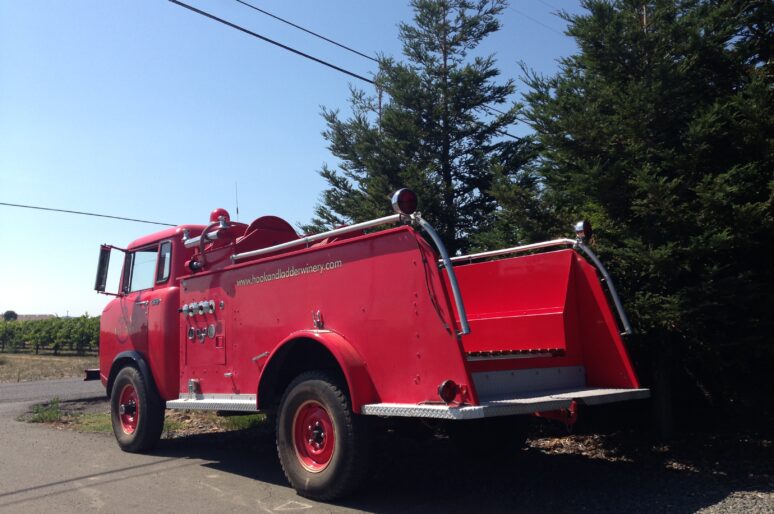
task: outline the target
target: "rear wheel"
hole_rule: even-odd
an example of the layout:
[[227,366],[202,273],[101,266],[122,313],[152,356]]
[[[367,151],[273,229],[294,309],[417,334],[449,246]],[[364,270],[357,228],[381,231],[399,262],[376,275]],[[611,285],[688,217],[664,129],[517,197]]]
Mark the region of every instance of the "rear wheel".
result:
[[284,472],[289,482],[302,496],[319,500],[329,500],[341,497],[353,491],[364,476],[368,455],[368,436],[363,419],[352,413],[349,399],[344,389],[332,374],[321,372],[308,372],[300,375],[289,385],[281,401],[277,418],[277,449]]
[[113,430],[118,443],[122,450],[129,452],[141,452],[151,449],[158,441],[162,432],[164,417],[164,403],[147,381],[137,369],[132,367],[125,367],[116,376],[111,394],[111,417]]

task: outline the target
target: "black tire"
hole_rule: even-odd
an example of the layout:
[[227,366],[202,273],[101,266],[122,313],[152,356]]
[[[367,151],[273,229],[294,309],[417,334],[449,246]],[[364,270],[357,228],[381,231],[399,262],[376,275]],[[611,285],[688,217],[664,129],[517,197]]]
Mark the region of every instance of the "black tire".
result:
[[163,428],[165,405],[155,389],[141,373],[135,367],[124,367],[116,376],[111,393],[111,417],[114,434],[121,449],[125,451],[135,453],[149,450],[154,447],[159,440]]
[[[284,473],[293,488],[301,495],[311,499],[327,501],[345,496],[355,490],[365,476],[370,452],[366,420],[352,413],[349,399],[344,389],[332,374],[316,371],[301,374],[288,386],[280,402],[276,428],[277,450]],[[311,444],[296,444],[300,440],[307,441]],[[320,451],[318,456],[313,451]],[[335,445],[330,446],[331,439]],[[303,430],[306,425],[309,431]],[[322,421],[322,425],[315,420]]]

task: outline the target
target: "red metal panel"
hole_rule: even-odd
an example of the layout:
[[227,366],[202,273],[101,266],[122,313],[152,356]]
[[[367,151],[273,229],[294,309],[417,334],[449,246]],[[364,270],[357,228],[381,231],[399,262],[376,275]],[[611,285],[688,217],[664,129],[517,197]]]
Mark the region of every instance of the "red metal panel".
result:
[[[325,327],[347,339],[365,362],[379,402],[409,402],[438,401],[437,387],[448,378],[462,385],[468,384],[469,380],[448,308],[435,263],[435,257],[407,226],[394,229],[301,250],[230,267],[222,272],[200,274],[183,280],[182,303],[221,298],[233,310],[227,318],[227,364],[223,366],[212,364],[201,369],[183,368],[180,385],[182,391],[189,376],[199,378],[204,393],[232,393],[232,381],[240,392],[253,394],[257,391],[260,369],[251,359],[264,352],[271,352],[292,333],[313,329],[313,313],[321,312]],[[223,378],[225,372],[234,374],[227,380]]]
[[[470,319],[471,334],[462,338],[465,352],[493,352],[498,359],[473,361],[467,364],[471,372],[514,370],[566,366],[582,366],[586,369],[587,385],[591,387],[639,388],[610,307],[594,268],[572,249],[554,252],[505,259],[455,268]],[[552,357],[531,358],[529,353],[510,360],[496,354],[507,350],[541,350],[562,349],[562,353]],[[498,307],[503,311],[492,314]]]
[[100,349],[99,356],[101,373],[107,376],[111,368],[114,359],[117,354],[126,351],[135,350],[143,355],[147,355],[148,341],[148,330],[147,305],[138,303],[140,292],[112,299],[103,311],[100,321]]
[[632,367],[610,307],[594,268],[577,254],[575,260],[575,281],[578,323],[577,333],[582,343],[583,359],[586,370],[587,385],[591,387],[638,388],[639,384]]
[[567,250],[458,266],[455,268],[471,327],[471,333],[463,338],[465,352],[495,352],[511,350],[564,350],[566,346],[564,315],[569,274],[573,251]]
[[179,289],[176,285],[172,287],[154,289],[143,292],[142,298],[148,302],[148,346],[145,351],[154,380],[161,397],[165,400],[173,399],[178,397],[178,384],[179,362],[178,358],[179,330],[178,325]]
[[565,349],[565,337],[562,312],[555,312],[518,314],[504,313],[500,316],[474,319],[470,320],[471,334],[463,338],[465,352],[492,352],[518,350],[533,350],[537,351],[549,349]]

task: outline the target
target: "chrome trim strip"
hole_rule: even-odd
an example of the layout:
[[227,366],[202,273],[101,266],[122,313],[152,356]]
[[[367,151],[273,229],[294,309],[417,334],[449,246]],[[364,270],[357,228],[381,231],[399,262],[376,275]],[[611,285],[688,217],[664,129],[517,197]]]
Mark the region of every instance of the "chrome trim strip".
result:
[[457,256],[450,259],[452,262],[471,261],[476,259],[499,256],[514,253],[518,253],[549,247],[566,245],[571,246],[575,245],[577,241],[566,238],[562,238],[543,242],[524,245],[497,250],[483,252],[461,256]]
[[234,262],[238,260],[270,253],[304,244],[309,244],[326,238],[361,230],[367,229],[386,224],[399,222],[403,218],[408,218],[400,214],[395,214],[373,220],[352,225],[316,234],[299,238],[299,239],[255,250],[233,255],[231,258]]
[[414,217],[418,222],[423,230],[425,230],[434,242],[441,256],[441,261],[446,269],[452,291],[455,301],[461,330],[457,335],[466,335],[470,333],[470,329],[467,318],[458,282],[454,270],[453,265],[443,242],[438,234],[432,226],[418,215]]

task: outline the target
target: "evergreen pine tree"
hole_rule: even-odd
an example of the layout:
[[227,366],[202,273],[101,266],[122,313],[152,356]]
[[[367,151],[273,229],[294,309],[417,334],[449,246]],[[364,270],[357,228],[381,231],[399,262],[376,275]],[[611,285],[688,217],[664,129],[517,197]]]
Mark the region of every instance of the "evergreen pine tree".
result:
[[516,143],[504,144],[502,133],[515,119],[517,106],[496,109],[506,103],[515,89],[511,79],[497,83],[498,73],[493,56],[473,56],[469,55],[484,38],[499,28],[498,15],[505,6],[504,0],[412,0],[415,16],[412,24],[401,24],[399,34],[406,62],[399,62],[390,58],[381,58],[376,81],[384,96],[374,97],[354,88],[351,95],[352,116],[342,120],[340,112],[324,109],[323,115],[327,125],[324,135],[334,156],[340,161],[335,169],[324,164],[321,173],[328,184],[316,209],[316,217],[305,230],[318,230],[346,223],[362,221],[389,214],[389,195],[400,187],[409,187],[418,193],[421,211],[440,233],[451,252],[466,248],[471,234],[486,227],[496,206],[490,194],[493,173],[501,154]]
[[523,175],[504,175],[492,191],[504,207],[491,235],[519,237],[510,223],[524,217],[523,205],[537,205],[536,213],[523,224],[547,235],[565,234],[570,223],[581,217],[589,217],[596,228],[597,249],[612,270],[639,335],[635,347],[651,349],[661,362],[656,364],[657,375],[677,371],[716,406],[738,404],[763,405],[761,392],[771,391],[770,368],[774,361],[771,250],[774,246],[774,91],[772,62],[774,5],[769,1],[709,0],[584,0],[585,14],[565,17],[581,51],[561,61],[559,73],[549,78],[528,73],[525,117],[534,128],[541,151],[528,177],[540,187],[523,187]]

